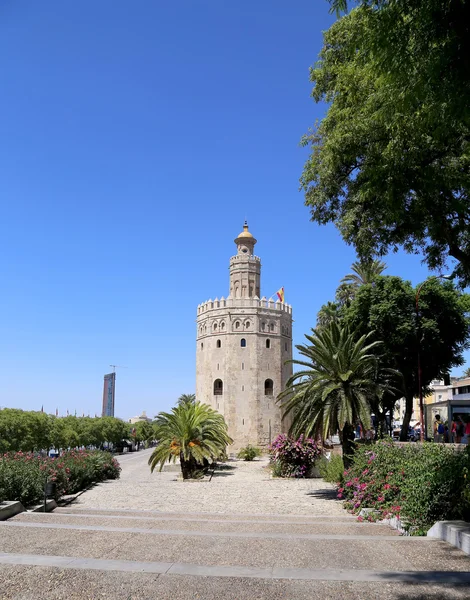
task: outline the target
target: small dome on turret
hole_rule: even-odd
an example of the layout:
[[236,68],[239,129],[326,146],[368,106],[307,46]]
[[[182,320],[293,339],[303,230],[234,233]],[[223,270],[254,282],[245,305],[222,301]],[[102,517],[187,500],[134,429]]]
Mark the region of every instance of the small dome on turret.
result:
[[254,245],[257,241],[254,237],[248,230],[248,224],[246,220],[245,220],[243,228],[243,231],[239,234],[235,240],[235,243],[240,244],[238,243],[245,242],[250,242]]
[[243,231],[238,235],[238,238],[253,238],[253,236],[248,230],[248,225],[246,220],[243,227]]

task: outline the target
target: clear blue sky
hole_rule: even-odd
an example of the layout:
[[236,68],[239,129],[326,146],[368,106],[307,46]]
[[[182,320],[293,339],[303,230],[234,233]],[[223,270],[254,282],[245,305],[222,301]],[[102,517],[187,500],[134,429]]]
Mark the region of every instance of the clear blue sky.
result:
[[[311,224],[297,184],[307,152],[299,146],[300,137],[326,109],[311,101],[308,69],[321,49],[321,32],[333,22],[326,0],[266,0],[230,2],[223,0],[138,0],[23,1],[3,0],[0,5],[0,188],[1,194],[0,405],[49,411],[101,412],[102,379],[112,363],[129,367],[118,370],[116,415],[126,418],[146,410],[151,415],[170,407],[181,393],[195,390],[195,319],[198,302],[228,294],[228,262],[245,216],[258,242],[257,253],[262,259],[262,293],[269,296],[283,285],[294,310],[294,339],[297,344],[314,324],[317,311],[330,298],[355,257],[333,228]],[[389,257],[389,272],[419,282],[428,274],[417,257],[400,254]]]

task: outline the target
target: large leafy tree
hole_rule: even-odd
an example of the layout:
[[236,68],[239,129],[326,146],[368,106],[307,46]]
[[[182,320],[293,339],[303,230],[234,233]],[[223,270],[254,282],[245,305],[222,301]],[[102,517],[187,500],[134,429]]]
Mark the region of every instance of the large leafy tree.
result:
[[[318,61],[311,71],[314,101],[326,101],[329,105],[326,116],[303,141],[312,149],[301,179],[313,220],[321,224],[334,222],[347,242],[355,245],[359,255],[367,257],[403,247],[408,252],[422,252],[430,269],[440,269],[449,259],[457,261],[455,272],[463,285],[470,283],[470,103],[470,2],[463,0],[363,0],[352,4],[358,6],[334,23],[324,35],[324,45]],[[334,0],[334,8],[344,9],[346,2]]]
[[341,314],[341,323],[363,334],[372,332],[372,339],[383,341],[379,350],[383,363],[397,370],[402,375],[396,384],[397,389],[396,398],[406,397],[406,410],[401,435],[405,439],[412,414],[413,398],[419,395],[418,376],[418,350],[421,358],[422,385],[425,392],[433,379],[443,379],[451,368],[463,364],[462,352],[469,347],[470,307],[469,296],[456,291],[452,283],[434,278],[427,280],[421,289],[419,300],[419,314],[416,314],[416,290],[409,282],[393,276],[377,277],[373,284],[362,286],[349,306],[343,307]]
[[308,344],[295,346],[305,359],[291,361],[302,367],[287,382],[285,391],[280,395],[285,414],[293,414],[291,434],[321,435],[327,437],[340,431],[344,463],[349,465],[349,458],[353,451],[354,427],[357,420],[361,421],[366,428],[370,427],[371,413],[378,400],[388,393],[389,382],[392,372],[381,369],[376,353],[381,342],[371,340],[371,333],[358,337],[347,328],[333,321],[327,326],[312,331],[312,335],[305,335]]
[[226,423],[222,415],[207,405],[198,402],[194,403],[184,403],[173,408],[170,413],[162,412],[156,417],[155,434],[158,443],[148,462],[152,472],[158,464],[160,472],[165,463],[179,459],[183,478],[188,479],[198,475],[206,461],[210,462],[225,454],[226,448],[232,441],[228,434]]

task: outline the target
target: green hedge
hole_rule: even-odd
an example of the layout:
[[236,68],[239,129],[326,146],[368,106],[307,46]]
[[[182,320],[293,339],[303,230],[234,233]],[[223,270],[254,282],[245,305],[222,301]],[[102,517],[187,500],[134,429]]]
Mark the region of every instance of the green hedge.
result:
[[407,528],[414,534],[424,534],[436,521],[457,519],[470,520],[470,447],[461,453],[446,445],[431,443],[397,446],[390,440],[383,440],[372,446],[359,446],[355,452],[352,466],[344,473],[342,482],[338,488],[338,498],[344,498],[346,507],[356,514],[363,508],[375,509],[376,518],[385,518],[391,516],[399,516]]
[[93,483],[109,479],[115,479],[119,478],[121,468],[115,458],[109,452],[93,451],[71,451],[58,458],[53,458],[36,456],[30,453],[10,453],[0,456],[0,501],[9,500],[19,501],[26,506],[43,501],[45,478],[56,483],[56,500],[60,499],[63,495],[76,493]]

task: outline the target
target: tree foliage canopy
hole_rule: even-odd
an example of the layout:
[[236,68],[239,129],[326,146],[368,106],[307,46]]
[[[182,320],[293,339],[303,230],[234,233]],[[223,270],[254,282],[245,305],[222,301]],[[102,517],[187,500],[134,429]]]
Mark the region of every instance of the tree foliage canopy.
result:
[[[317,63],[311,70],[314,100],[330,103],[326,116],[303,141],[312,148],[301,179],[313,220],[321,224],[335,222],[347,242],[354,244],[360,256],[369,257],[402,247],[409,252],[422,252],[430,269],[441,269],[450,257],[458,262],[455,271],[464,285],[470,282],[470,103],[470,2],[463,0],[364,0],[348,14],[337,20],[324,35],[324,45]],[[333,8],[343,10],[346,2],[334,2]]]
[[201,469],[205,461],[211,461],[225,454],[226,448],[232,441],[227,432],[227,426],[222,415],[207,405],[199,402],[184,402],[173,408],[170,413],[162,412],[157,416],[155,426],[155,433],[158,444],[148,461],[152,472],[158,464],[160,472],[166,462],[180,460],[183,478],[190,478]]
[[362,286],[349,306],[344,306],[341,311],[341,322],[359,333],[373,332],[372,339],[381,340],[380,355],[384,364],[400,372],[401,377],[396,386],[398,389],[396,397],[406,396],[407,404],[407,412],[403,428],[406,432],[411,414],[413,398],[419,396],[417,359],[419,350],[422,369],[422,386],[425,391],[433,379],[441,379],[454,367],[463,364],[463,351],[469,347],[470,319],[470,299],[468,295],[457,292],[451,282],[430,278],[422,287],[419,300],[419,314],[416,314],[416,291],[409,282],[393,276],[380,276],[371,284]]

